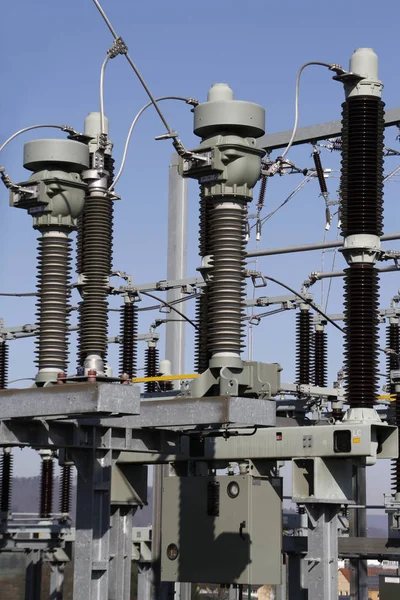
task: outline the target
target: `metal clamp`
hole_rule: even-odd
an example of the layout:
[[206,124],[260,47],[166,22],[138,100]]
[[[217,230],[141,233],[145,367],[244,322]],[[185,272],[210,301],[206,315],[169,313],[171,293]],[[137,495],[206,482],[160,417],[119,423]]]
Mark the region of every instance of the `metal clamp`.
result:
[[110,56],[111,60],[120,54],[124,54],[126,55],[128,51],[128,48],[122,37],[117,37],[114,41],[113,45],[107,50],[107,54]]

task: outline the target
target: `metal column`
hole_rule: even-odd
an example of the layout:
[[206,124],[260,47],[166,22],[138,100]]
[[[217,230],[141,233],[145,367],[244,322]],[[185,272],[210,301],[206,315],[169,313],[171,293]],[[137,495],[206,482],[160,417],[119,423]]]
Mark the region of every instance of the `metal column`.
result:
[[308,552],[304,559],[304,567],[303,574],[305,585],[308,589],[308,600],[337,600],[338,596],[338,506],[326,504],[307,504],[306,509],[309,517]]
[[25,593],[25,600],[40,600],[41,596],[42,570],[42,558],[41,551],[36,550],[28,552],[26,559]]
[[[187,227],[188,182],[178,172],[178,155],[173,154],[169,168],[168,222],[167,274],[167,280],[179,280],[186,278]],[[185,323],[176,321],[177,315],[170,312],[170,317],[175,320],[166,323],[166,340],[165,357],[171,361],[172,374],[184,373],[185,355]],[[183,297],[180,289],[173,289],[167,291],[167,302],[172,302]],[[180,312],[186,314],[185,303],[181,303],[179,307]],[[179,381],[175,385],[179,388]]]
[[131,584],[132,546],[132,521],[136,508],[131,506],[112,506],[111,517],[110,548],[110,556],[109,591],[108,600],[130,600]]
[[[167,279],[175,280],[186,278],[187,224],[187,180],[182,178],[178,172],[178,155],[172,154],[169,170],[168,224],[167,275]],[[152,582],[152,600],[158,600],[174,596],[173,584],[161,584],[160,577],[161,525],[162,493],[163,466],[159,465],[154,467],[153,494],[153,528],[152,551],[152,575],[147,574]],[[171,361],[171,369],[173,374],[184,373],[185,351],[185,323],[172,321],[166,324],[166,342],[165,355],[167,359]],[[174,289],[167,292],[167,301],[171,302],[182,297],[182,291]],[[190,596],[187,592],[188,585],[177,591],[181,600],[187,600]],[[185,314],[185,306],[183,302],[178,309]],[[171,314],[171,319],[176,319],[176,315]],[[179,388],[179,382],[175,382],[175,386]],[[146,586],[151,584],[146,580]]]
[[[366,560],[356,559],[350,559],[350,594],[352,600],[368,600],[368,568]],[[367,537],[367,522],[366,509],[349,509],[349,535],[356,537]],[[353,496],[356,504],[366,506],[366,467],[362,467],[353,466]]]
[[74,560],[74,600],[109,600],[109,589],[108,580],[110,556],[110,522],[111,476],[113,459],[111,450],[74,450],[72,456],[78,472],[76,512],[76,530]]
[[49,563],[50,567],[50,600],[62,600],[63,598],[64,570],[65,572],[65,562],[54,561]]
[[146,563],[142,564],[138,563],[138,581],[137,594],[138,600],[151,600],[152,596],[152,590],[153,586],[152,581],[152,570],[149,564]]

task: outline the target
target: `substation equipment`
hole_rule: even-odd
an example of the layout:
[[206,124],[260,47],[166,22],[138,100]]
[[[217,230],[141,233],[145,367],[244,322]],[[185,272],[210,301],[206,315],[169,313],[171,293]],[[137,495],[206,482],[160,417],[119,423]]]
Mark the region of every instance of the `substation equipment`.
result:
[[[194,150],[181,152],[176,164],[176,177],[197,179],[200,188],[199,269],[198,277],[138,286],[128,279],[121,289],[120,375],[113,377],[107,364],[108,324],[108,297],[111,292],[113,220],[113,160],[107,120],[92,112],[87,117],[83,134],[69,131],[69,139],[32,140],[24,146],[24,167],[32,173],[28,180],[15,185],[2,174],[10,190],[10,205],[27,211],[40,235],[38,255],[37,320],[31,331],[9,329],[9,338],[37,332],[37,373],[33,388],[7,390],[7,328],[2,328],[0,414],[0,445],[4,448],[2,462],[2,550],[33,547],[42,550],[53,567],[52,600],[62,598],[62,578],[68,544],[73,545],[74,600],[129,600],[133,541],[141,539],[138,530],[132,530],[132,515],[147,502],[147,465],[164,465],[160,550],[152,564],[162,582],[212,583],[227,586],[277,584],[281,599],[337,600],[338,556],[350,556],[359,578],[354,597],[365,600],[362,560],[373,555],[398,557],[396,548],[366,548],[365,528],[356,515],[367,499],[361,496],[366,467],[381,459],[395,459],[395,494],[387,500],[394,529],[399,529],[400,491],[397,427],[400,413],[399,314],[396,308],[389,314],[388,344],[392,352],[388,356],[390,391],[396,398],[394,422],[388,411],[377,411],[379,295],[377,262],[388,257],[380,247],[383,234],[383,141],[385,118],[377,56],[371,49],[356,49],[348,72],[336,68],[336,78],[345,85],[342,127],[342,252],[349,266],[345,271],[345,387],[327,387],[326,319],[311,316],[315,307],[308,292],[263,303],[291,303],[297,310],[297,381],[291,385],[281,382],[281,365],[242,359],[246,279],[246,216],[256,182],[275,173],[282,161],[264,163],[265,152],[281,146],[265,133],[265,113],[260,105],[234,99],[232,88],[221,82],[210,87],[207,101],[194,107],[194,133],[202,140]],[[181,290],[188,285],[196,292],[196,376],[184,378],[168,361],[158,361],[157,334],[146,334],[146,391],[142,394],[136,379],[140,291]],[[39,449],[42,459],[40,523],[28,531],[13,521],[10,504],[12,451],[16,446]],[[77,230],[77,287],[80,292],[77,369],[68,370],[69,300],[71,285],[71,232]],[[296,524],[300,536],[283,536],[281,461],[293,462],[292,499],[299,507]],[[54,456],[62,466],[60,514],[54,519],[52,502]],[[71,466],[77,470],[76,524],[70,529]],[[139,590],[139,599],[163,597],[159,584],[150,581]],[[354,512],[352,536],[339,537],[343,515],[348,509]],[[310,400],[323,401],[328,409],[310,417]],[[302,141],[331,138],[325,131]],[[181,387],[173,388],[174,375],[183,381]],[[38,541],[35,527],[47,533]],[[300,129],[294,143],[302,142]],[[294,399],[280,400],[286,393]]]

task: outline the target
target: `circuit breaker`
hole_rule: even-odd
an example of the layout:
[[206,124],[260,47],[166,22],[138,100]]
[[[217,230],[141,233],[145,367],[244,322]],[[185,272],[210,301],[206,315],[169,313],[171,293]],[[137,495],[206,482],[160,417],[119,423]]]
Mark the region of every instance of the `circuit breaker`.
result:
[[282,540],[282,486],[280,478],[257,477],[248,475],[224,476],[168,477],[164,479],[162,523],[162,581],[231,584],[281,584]]

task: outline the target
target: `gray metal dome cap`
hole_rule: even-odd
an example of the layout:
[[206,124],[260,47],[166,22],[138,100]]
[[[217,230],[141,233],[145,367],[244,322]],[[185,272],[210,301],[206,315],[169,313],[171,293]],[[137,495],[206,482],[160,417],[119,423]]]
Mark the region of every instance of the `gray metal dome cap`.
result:
[[62,171],[73,172],[80,172],[88,168],[89,164],[89,150],[87,145],[73,140],[63,139],[41,139],[28,142],[24,145],[24,167],[29,170],[34,172],[48,169],[53,166]]
[[265,111],[262,106],[251,102],[235,100],[233,92],[229,85],[225,83],[214,83],[209,91],[207,102],[197,105],[194,110],[194,133],[200,137],[205,138],[215,135],[223,135],[232,134],[244,137],[251,137],[258,138],[265,134]]

